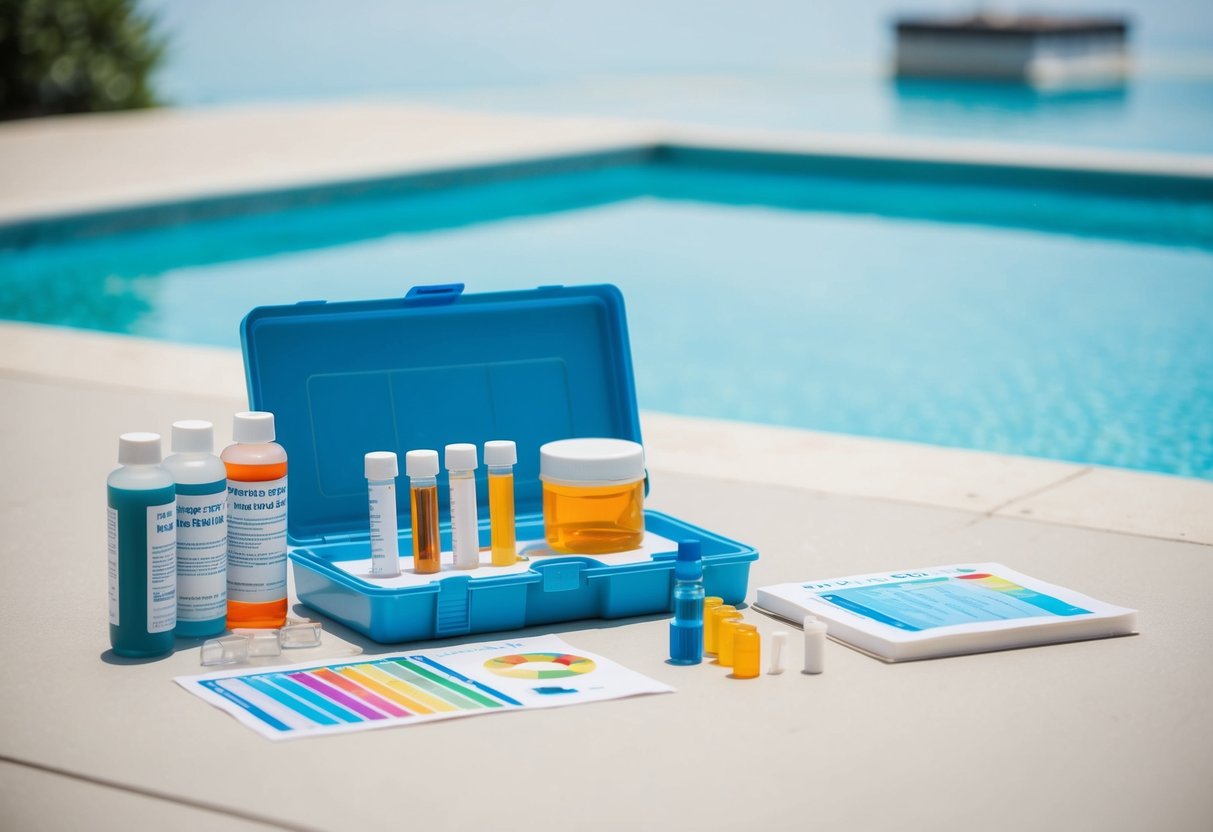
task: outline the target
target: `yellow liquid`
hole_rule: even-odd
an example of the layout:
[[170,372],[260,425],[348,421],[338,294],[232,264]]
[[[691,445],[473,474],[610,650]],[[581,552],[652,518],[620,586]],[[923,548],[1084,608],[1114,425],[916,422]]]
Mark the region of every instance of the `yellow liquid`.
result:
[[441,567],[441,547],[439,531],[437,488],[437,484],[430,486],[410,488],[410,497],[414,569],[415,573],[426,574],[439,572]]
[[507,566],[517,562],[514,493],[514,481],[513,474],[490,474],[488,478],[491,536],[491,557],[493,566]]
[[603,554],[637,549],[643,541],[643,479],[632,484],[597,486],[573,486],[543,483],[545,536],[549,546],[556,551],[569,554]]

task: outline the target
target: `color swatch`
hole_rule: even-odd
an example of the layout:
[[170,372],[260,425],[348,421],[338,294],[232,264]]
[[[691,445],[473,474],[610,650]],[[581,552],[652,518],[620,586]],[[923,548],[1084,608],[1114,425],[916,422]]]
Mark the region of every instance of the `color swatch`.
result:
[[485,661],[484,667],[496,674],[512,678],[525,679],[548,679],[563,678],[588,673],[596,669],[593,661],[585,657],[570,654],[544,653],[511,654]]

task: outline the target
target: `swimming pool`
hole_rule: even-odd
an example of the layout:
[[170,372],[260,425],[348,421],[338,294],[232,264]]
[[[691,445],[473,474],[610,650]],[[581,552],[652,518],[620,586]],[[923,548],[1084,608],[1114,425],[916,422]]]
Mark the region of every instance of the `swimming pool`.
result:
[[236,347],[238,321],[254,305],[403,295],[414,284],[464,282],[470,291],[598,282],[617,283],[627,299],[641,408],[886,437],[1213,478],[1213,201],[1203,188],[1160,195],[1128,186],[1103,189],[1044,178],[862,176],[844,167],[738,163],[706,152],[654,160],[618,159],[577,169],[502,179],[458,177],[404,190],[390,188],[289,210],[77,239],[61,227],[58,242],[0,249],[5,288],[0,317]]

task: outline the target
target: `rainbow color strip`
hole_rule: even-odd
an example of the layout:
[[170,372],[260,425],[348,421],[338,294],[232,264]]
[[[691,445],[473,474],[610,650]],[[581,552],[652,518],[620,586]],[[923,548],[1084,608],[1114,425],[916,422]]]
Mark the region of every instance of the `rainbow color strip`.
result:
[[[595,669],[596,665],[591,659],[577,655],[556,653],[522,653],[493,658],[484,663],[484,667],[494,673],[506,677],[520,679],[557,679],[589,673]],[[541,665],[536,667],[527,665]]]
[[284,732],[347,724],[497,709],[523,707],[516,699],[463,676],[426,656],[414,656],[281,672],[269,672],[201,680],[200,684],[270,727]]

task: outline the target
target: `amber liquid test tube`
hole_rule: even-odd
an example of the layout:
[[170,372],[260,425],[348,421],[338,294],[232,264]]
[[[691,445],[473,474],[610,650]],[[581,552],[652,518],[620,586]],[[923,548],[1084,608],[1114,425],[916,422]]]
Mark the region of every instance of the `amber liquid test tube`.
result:
[[441,568],[441,547],[439,525],[437,478],[439,459],[437,450],[414,450],[406,453],[406,473],[409,478],[414,572],[420,574],[438,573]]
[[517,562],[516,532],[513,467],[517,461],[516,443],[508,440],[494,440],[484,443],[484,461],[488,471],[488,482],[490,517],[491,561],[493,566],[508,566]]

